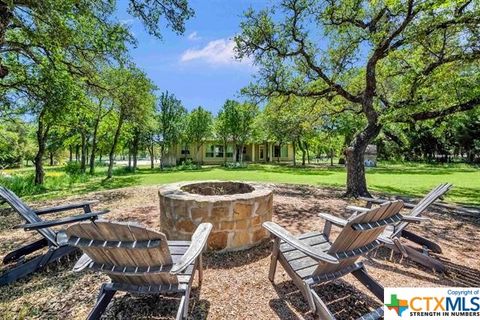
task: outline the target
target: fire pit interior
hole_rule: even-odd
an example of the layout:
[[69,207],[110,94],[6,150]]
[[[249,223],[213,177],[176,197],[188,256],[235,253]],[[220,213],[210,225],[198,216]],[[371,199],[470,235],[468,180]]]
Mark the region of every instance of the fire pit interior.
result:
[[228,195],[244,193],[248,193],[253,192],[254,188],[248,184],[239,182],[213,182],[207,183],[196,183],[185,185],[180,189],[189,193],[193,193],[201,195]]
[[230,251],[245,249],[254,246],[269,236],[261,226],[264,221],[270,221],[272,217],[272,209],[273,195],[271,190],[263,185],[258,184],[228,181],[202,181],[204,182],[176,183],[163,186],[159,189],[160,207],[160,219],[161,231],[165,233],[170,240],[190,240],[193,233],[198,225],[203,222],[209,222],[213,224],[213,229],[208,242],[209,250]]

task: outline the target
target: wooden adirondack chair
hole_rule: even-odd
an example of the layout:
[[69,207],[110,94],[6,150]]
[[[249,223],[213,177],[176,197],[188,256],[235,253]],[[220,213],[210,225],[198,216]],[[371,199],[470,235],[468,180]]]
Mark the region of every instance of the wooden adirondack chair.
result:
[[[445,183],[439,185],[433,189],[422,199],[416,204],[404,203],[404,207],[411,209],[410,214],[406,216],[408,218],[391,226],[387,227],[383,234],[384,238],[391,240],[390,242],[384,244],[390,249],[400,253],[405,257],[410,259],[426,267],[439,272],[444,272],[445,270],[443,263],[429,255],[429,251],[441,254],[443,250],[438,244],[415,233],[406,229],[410,223],[419,223],[427,219],[421,217],[422,213],[432,204],[452,188],[453,184]],[[379,204],[384,203],[389,200],[364,197],[359,198],[367,202],[367,208],[352,206],[347,207],[348,210],[356,212],[363,212],[371,208],[373,204]],[[409,246],[403,244],[400,240],[401,237],[405,238],[422,246],[423,250],[420,252]],[[394,244],[390,244],[393,240]]]
[[[50,263],[57,260],[66,255],[68,255],[77,249],[68,245],[60,244],[59,233],[50,227],[63,225],[86,220],[95,220],[99,215],[109,212],[107,210],[92,212],[91,205],[99,201],[89,201],[36,210],[32,209],[10,190],[0,186],[0,204],[7,202],[28,224],[16,226],[13,228],[22,228],[26,231],[31,230],[37,231],[42,237],[42,238],[13,251],[7,254],[3,259],[3,264],[17,261],[17,266],[9,270],[0,276],[0,285],[5,285],[11,283],[40,269]],[[55,213],[67,211],[75,209],[83,209],[84,214],[60,219],[46,221],[41,219],[39,215]],[[47,252],[25,262],[25,257],[30,254],[44,248],[48,247]]]
[[104,272],[111,278],[111,282],[103,284],[95,306],[89,314],[88,319],[99,319],[116,292],[123,291],[145,294],[169,294],[174,293],[181,294],[180,303],[176,319],[186,318],[188,314],[189,297],[195,270],[199,271],[199,284],[202,280],[202,252],[206,246],[208,237],[213,225],[209,223],[203,223],[198,226],[192,237],[192,241],[168,241],[163,233],[148,229],[133,223],[123,223],[98,220],[97,221],[80,223],[71,226],[66,229],[67,241],[69,245],[76,246],[82,249],[84,254],[75,265],[74,270],[80,271],[86,268],[91,270]]
[[[311,232],[295,237],[283,228],[272,222],[266,222],[262,225],[274,236],[274,245],[272,253],[269,278],[273,283],[277,262],[279,261],[307,301],[312,312],[317,315],[323,320],[331,320],[335,318],[326,305],[312,288],[314,285],[330,281],[351,273],[375,295],[379,300],[383,301],[383,287],[369,276],[362,262],[356,262],[358,258],[381,244],[379,237],[387,225],[401,221],[403,217],[399,212],[403,206],[403,201],[386,202],[379,207],[357,215],[348,221],[328,214],[320,214],[326,221],[323,232]],[[359,318],[363,319],[378,319],[383,316],[383,308],[379,308]],[[343,229],[333,242],[329,239],[332,224]]]

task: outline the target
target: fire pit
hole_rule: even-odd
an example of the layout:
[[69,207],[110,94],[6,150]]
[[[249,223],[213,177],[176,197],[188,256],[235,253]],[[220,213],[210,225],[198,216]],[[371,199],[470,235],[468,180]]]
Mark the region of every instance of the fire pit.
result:
[[226,182],[218,181],[205,181],[201,182],[190,182],[176,183],[163,186],[159,189],[160,207],[160,221],[161,231],[165,233],[170,240],[190,240],[195,229],[201,222],[209,222],[213,224],[213,229],[208,242],[208,249],[222,251],[232,251],[246,249],[259,243],[268,236],[268,232],[261,226],[264,221],[270,221],[272,217],[272,209],[273,195],[271,190],[259,184],[230,181]]

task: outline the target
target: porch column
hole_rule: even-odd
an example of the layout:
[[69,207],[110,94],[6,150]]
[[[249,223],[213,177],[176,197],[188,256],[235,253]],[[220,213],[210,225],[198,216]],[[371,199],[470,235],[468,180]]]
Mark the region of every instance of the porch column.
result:
[[252,160],[250,161],[255,162],[255,143],[252,143]]

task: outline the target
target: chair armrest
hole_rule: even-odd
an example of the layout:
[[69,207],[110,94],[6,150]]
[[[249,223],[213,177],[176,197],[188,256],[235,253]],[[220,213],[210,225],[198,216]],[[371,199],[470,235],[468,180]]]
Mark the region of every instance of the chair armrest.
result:
[[390,200],[377,198],[366,197],[362,197],[362,196],[357,199],[359,199],[368,202],[377,204],[381,204],[386,202]]
[[319,260],[332,264],[337,264],[339,263],[338,259],[324,252],[315,250],[315,249],[294,237],[285,229],[273,222],[265,222],[261,225],[266,229],[272,234],[282,240],[296,249],[313,258]]
[[356,206],[348,206],[347,205],[346,210],[353,211],[362,212],[366,212],[372,209]]
[[376,238],[383,243],[389,245],[393,245],[395,244],[393,240],[388,237],[381,235]]
[[318,216],[328,221],[337,226],[342,227],[347,226],[345,225],[349,222],[347,220],[337,217],[327,213],[319,213]]
[[70,217],[47,221],[42,221],[33,223],[18,225],[12,228],[22,228],[27,231],[47,228],[60,225],[68,224],[81,221],[88,220],[94,220],[100,215],[105,214],[109,212],[109,210],[103,210],[101,211],[93,212],[79,215]]
[[[357,198],[359,199],[368,202],[376,204],[382,204],[389,201],[393,201],[391,200],[378,198],[362,197]],[[413,209],[416,205],[417,204],[408,203],[404,201],[404,207],[409,209]]]
[[411,223],[417,223],[426,222],[430,222],[430,219],[428,218],[416,216],[406,215],[402,215],[402,221],[408,222]]
[[92,201],[88,201],[77,203],[75,203],[63,205],[47,208],[45,208],[34,210],[37,215],[38,215],[61,212],[75,209],[84,208],[84,210],[87,206],[89,209],[91,205],[100,202],[97,200],[90,200]]
[[197,228],[195,232],[192,237],[192,240],[190,246],[178,262],[174,265],[170,271],[171,274],[177,274],[182,272],[186,268],[201,254],[205,247],[207,243],[208,238],[212,228],[213,227],[211,223],[201,223]]

